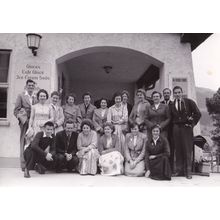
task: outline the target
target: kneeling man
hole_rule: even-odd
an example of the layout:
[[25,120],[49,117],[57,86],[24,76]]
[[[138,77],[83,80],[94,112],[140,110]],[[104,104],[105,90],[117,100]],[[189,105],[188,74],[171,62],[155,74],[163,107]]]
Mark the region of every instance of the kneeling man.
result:
[[74,130],[74,123],[75,122],[70,119],[66,121],[64,126],[64,130],[57,133],[56,136],[56,157],[57,159],[56,172],[59,173],[63,171],[63,169],[67,169],[69,173],[74,171],[77,167],[79,160],[78,162],[78,157],[76,156],[77,148],[77,139],[78,135]]
[[44,131],[38,132],[34,138],[34,139],[28,148],[25,149],[24,154],[25,164],[24,177],[28,178],[30,177],[29,170],[35,169],[38,173],[43,174],[44,174],[47,169],[54,169],[55,167],[55,138],[53,134],[54,132],[54,124],[49,121],[44,124]]

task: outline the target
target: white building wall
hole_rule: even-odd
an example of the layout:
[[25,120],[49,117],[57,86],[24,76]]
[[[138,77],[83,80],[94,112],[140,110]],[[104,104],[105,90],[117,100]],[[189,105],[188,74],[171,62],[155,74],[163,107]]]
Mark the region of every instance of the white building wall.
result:
[[57,72],[56,59],[74,51],[90,47],[101,46],[115,46],[133,49],[147,54],[164,63],[160,76],[159,86],[161,89],[165,87],[171,87],[169,80],[169,77],[179,75],[189,77],[190,83],[188,96],[195,99],[194,77],[193,73],[191,51],[189,43],[180,43],[180,34],[42,34],[41,46],[36,57],[33,56],[31,52],[27,47],[25,34],[0,34],[0,49],[12,49],[9,71],[8,111],[8,122],[10,123],[8,126],[2,125],[6,123],[0,122],[0,157],[18,157],[19,153],[19,137],[20,133],[17,120],[13,115],[13,110],[16,97],[20,91],[16,91],[18,83],[23,84],[18,88],[22,88],[26,80],[20,81],[16,80],[15,75],[21,68],[24,63],[33,63],[40,64],[44,63],[46,66],[46,71],[49,71],[50,78],[49,93],[57,88]]

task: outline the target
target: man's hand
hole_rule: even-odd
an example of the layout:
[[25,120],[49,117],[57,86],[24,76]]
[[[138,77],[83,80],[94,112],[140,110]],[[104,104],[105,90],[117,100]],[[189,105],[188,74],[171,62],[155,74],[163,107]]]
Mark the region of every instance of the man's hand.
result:
[[69,161],[72,159],[72,154],[70,154],[66,153],[65,156],[66,156],[66,160]]
[[151,159],[155,159],[156,157],[156,155],[150,155],[149,157],[150,161]]
[[53,161],[52,154],[51,153],[47,153],[46,158],[47,161]]

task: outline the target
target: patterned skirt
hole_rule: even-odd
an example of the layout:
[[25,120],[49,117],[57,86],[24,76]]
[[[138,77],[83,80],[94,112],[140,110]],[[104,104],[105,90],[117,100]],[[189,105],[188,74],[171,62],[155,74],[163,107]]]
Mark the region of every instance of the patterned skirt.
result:
[[123,174],[123,165],[124,159],[120,152],[116,151],[115,151],[108,153],[101,156],[100,155],[99,161],[99,165],[101,170],[101,174],[104,175],[108,175],[110,176]]
[[83,175],[88,174],[95,175],[97,172],[97,162],[100,155],[97,149],[91,149],[91,150],[81,157],[78,156],[79,160],[79,165],[78,169],[79,173]]

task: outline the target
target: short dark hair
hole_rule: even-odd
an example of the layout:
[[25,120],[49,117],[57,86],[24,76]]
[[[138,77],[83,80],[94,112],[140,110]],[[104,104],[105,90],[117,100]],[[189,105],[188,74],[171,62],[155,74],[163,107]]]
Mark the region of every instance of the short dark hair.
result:
[[30,83],[36,84],[33,80],[29,79],[26,81],[26,86],[29,82]]
[[92,97],[92,96],[90,92],[85,92],[82,96],[82,98],[83,100],[86,95],[90,96],[91,99]]
[[107,122],[103,124],[103,129],[104,131],[105,127],[110,127],[112,130],[112,134],[115,130],[115,126],[112,124],[113,123]]
[[64,126],[66,126],[66,124],[74,124],[75,122],[71,119],[69,119],[65,121]]
[[51,94],[51,98],[52,97],[55,95],[59,97],[60,99],[60,95],[59,92],[55,91],[54,90]]
[[83,126],[86,125],[87,125],[93,130],[94,130],[94,126],[93,122],[89,119],[84,119],[81,124],[80,127],[81,132],[83,130]]
[[153,129],[158,128],[160,131],[161,133],[161,126],[158,124],[156,124],[152,126],[151,129],[151,133]]
[[108,100],[105,98],[101,98],[100,101],[100,105],[101,107],[101,103],[104,99],[106,102],[108,107]]
[[122,96],[121,92],[115,92],[113,96],[113,102],[115,99],[115,97],[120,96],[122,100]]
[[74,99],[74,103],[76,99],[76,97],[75,93],[71,93],[67,95],[66,98],[66,104],[68,101],[69,97],[73,97]]
[[172,92],[170,88],[164,88],[163,90],[163,94],[165,90],[169,90],[170,94]]
[[54,127],[54,123],[50,121],[47,121],[44,125],[45,128],[47,126]]
[[39,97],[40,93],[45,93],[46,94],[46,98],[47,100],[49,96],[47,91],[44,89],[40,89],[37,93],[37,100],[39,100]]
[[140,128],[139,124],[135,122],[131,122],[130,124],[129,122],[129,126],[130,130],[137,126],[139,130]]
[[153,91],[151,95],[151,97],[152,99],[154,94],[159,94],[159,95],[161,99],[162,95],[161,93],[157,91]]
[[180,89],[182,93],[183,91],[182,87],[178,86],[175,86],[173,89],[173,93],[176,89]]

